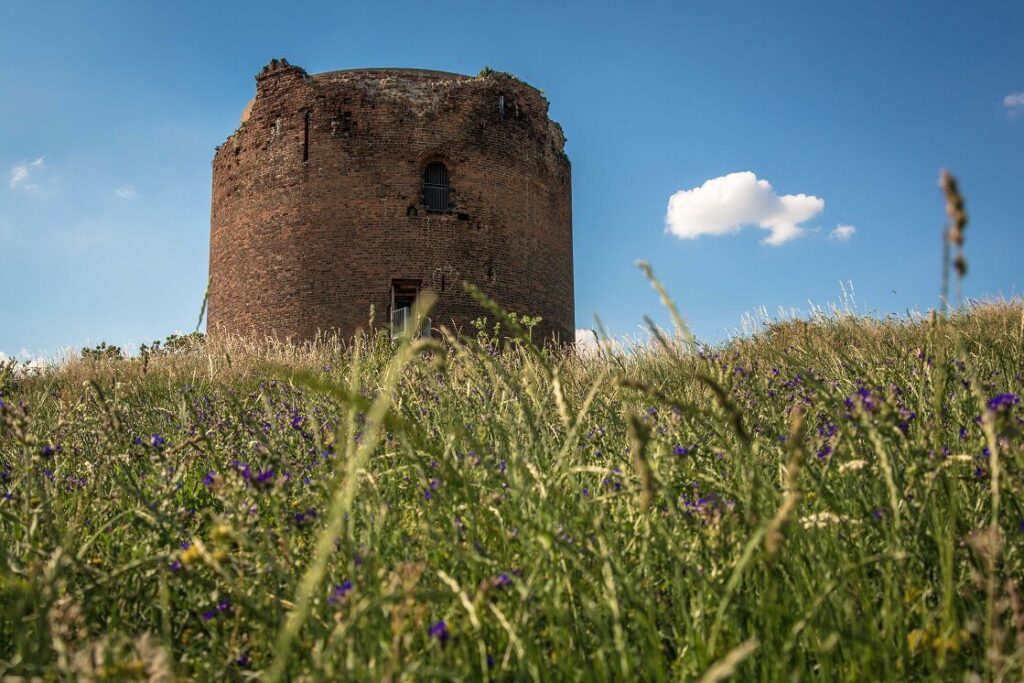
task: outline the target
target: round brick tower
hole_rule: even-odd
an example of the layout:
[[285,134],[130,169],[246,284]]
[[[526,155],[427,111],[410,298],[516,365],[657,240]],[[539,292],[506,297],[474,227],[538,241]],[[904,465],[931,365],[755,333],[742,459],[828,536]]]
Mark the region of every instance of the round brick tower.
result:
[[257,94],[243,112],[241,126],[217,150],[213,163],[208,329],[212,333],[307,340],[324,331],[349,336],[368,325],[373,305],[375,326],[401,325],[406,311],[420,290],[437,294],[430,324],[471,332],[469,322],[486,314],[466,292],[461,282],[474,283],[506,310],[543,317],[533,339],[571,341],[574,336],[574,312],[570,167],[560,126],[547,118],[548,104],[540,91],[508,75],[491,71],[478,77],[413,69],[364,69],[313,74],[276,59],[257,76]]

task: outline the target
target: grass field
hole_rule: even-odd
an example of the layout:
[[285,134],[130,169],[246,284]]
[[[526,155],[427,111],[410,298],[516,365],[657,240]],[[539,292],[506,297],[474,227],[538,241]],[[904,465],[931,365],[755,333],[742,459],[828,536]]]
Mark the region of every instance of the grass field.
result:
[[1020,680],[1024,677],[1024,497],[1024,405],[1024,305],[994,302],[928,321],[880,321],[853,316],[773,324],[758,335],[710,347],[689,344],[684,335],[629,352],[540,351],[503,333],[447,343],[363,337],[355,346],[195,346],[133,359],[93,358],[31,376],[6,370],[0,386],[0,674],[53,679],[558,680]]

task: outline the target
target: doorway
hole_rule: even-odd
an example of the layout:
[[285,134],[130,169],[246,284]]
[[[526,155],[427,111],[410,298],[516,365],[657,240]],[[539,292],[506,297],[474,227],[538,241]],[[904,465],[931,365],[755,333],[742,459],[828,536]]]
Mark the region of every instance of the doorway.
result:
[[[409,326],[413,323],[412,310],[421,286],[421,280],[415,279],[393,279],[391,289],[391,326],[393,335],[398,335],[406,331]],[[424,328],[425,332],[420,333],[430,337],[430,320],[426,319]]]

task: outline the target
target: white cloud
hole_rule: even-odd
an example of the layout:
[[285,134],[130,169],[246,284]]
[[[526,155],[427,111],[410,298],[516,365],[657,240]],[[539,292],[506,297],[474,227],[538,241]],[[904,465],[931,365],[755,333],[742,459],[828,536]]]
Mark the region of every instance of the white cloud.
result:
[[0,365],[4,365],[8,363],[15,363],[15,373],[22,374],[32,371],[40,371],[50,366],[50,360],[43,354],[35,355],[31,354],[27,349],[22,348],[18,354],[12,356],[0,351]]
[[28,171],[26,165],[18,165],[13,168],[11,172],[10,186],[15,187],[25,181],[28,177]]
[[575,343],[577,350],[581,353],[595,353],[599,347],[599,341],[594,331],[590,329],[578,329],[575,330]]
[[13,166],[10,173],[9,187],[30,190],[36,190],[40,188],[37,184],[30,182],[32,176],[38,173],[43,168],[45,157],[41,156],[34,161],[20,164]]
[[1009,94],[1004,97],[1003,102],[1004,106],[1007,108],[1009,116],[1014,117],[1020,115],[1024,115],[1024,92],[1017,92]]
[[34,354],[24,347],[19,351],[18,358],[23,369],[41,369],[49,366],[49,359],[42,353]]
[[603,350],[614,353],[622,350],[623,346],[621,342],[613,339],[600,339],[594,330],[582,328],[575,330],[575,347],[578,354],[582,356],[592,356]]
[[49,360],[44,356],[36,356],[22,361],[21,367],[22,371],[42,370],[49,367]]
[[117,198],[122,199],[131,199],[136,197],[137,195],[136,189],[131,185],[124,185],[115,189],[114,193]]
[[829,236],[833,239],[844,241],[849,240],[856,232],[856,227],[852,225],[840,224],[829,233]]
[[778,195],[767,180],[759,179],[750,170],[714,178],[695,188],[677,191],[670,197],[666,217],[666,231],[682,239],[693,239],[703,235],[720,235],[734,233],[748,225],[754,225],[770,232],[761,244],[780,245],[802,235],[804,231],[801,224],[820,214],[826,205],[823,199],[806,194]]

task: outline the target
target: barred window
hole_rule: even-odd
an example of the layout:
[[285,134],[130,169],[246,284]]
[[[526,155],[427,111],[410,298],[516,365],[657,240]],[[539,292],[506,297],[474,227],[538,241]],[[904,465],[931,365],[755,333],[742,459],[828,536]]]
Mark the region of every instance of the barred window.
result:
[[449,179],[448,170],[442,162],[433,162],[427,166],[425,172],[424,193],[426,210],[436,212],[442,212],[449,209]]

